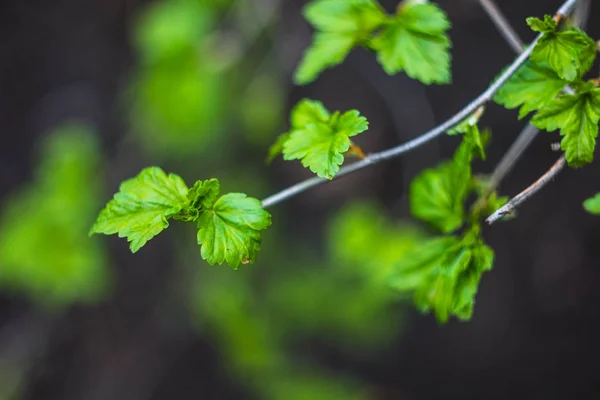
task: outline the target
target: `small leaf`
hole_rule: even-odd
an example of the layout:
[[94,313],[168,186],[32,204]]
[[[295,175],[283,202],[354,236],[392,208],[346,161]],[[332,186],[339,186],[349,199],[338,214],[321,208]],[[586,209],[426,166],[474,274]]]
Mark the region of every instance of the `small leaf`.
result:
[[190,188],[187,194],[189,205],[184,208],[178,214],[174,215],[174,219],[186,222],[193,222],[197,220],[201,211],[211,208],[213,204],[216,200],[220,192],[220,184],[218,180],[213,178],[213,179],[202,181],[200,180],[196,182],[192,188]]
[[253,263],[260,248],[261,240],[260,231],[266,229],[271,223],[271,215],[263,209],[260,201],[240,193],[229,193],[219,198],[214,204],[213,208],[202,212],[198,221],[198,242],[201,246],[201,257],[212,265],[226,263],[235,270],[241,264]]
[[450,28],[450,24],[444,12],[434,4],[428,3],[406,3],[401,8],[397,16],[389,23],[384,26],[381,33],[373,39],[370,45],[378,54],[378,60],[386,72],[390,75],[403,71],[410,77],[426,84],[436,83],[442,84],[451,82],[450,65],[450,55],[449,51],[451,44],[446,32]]
[[509,109],[513,109],[521,106],[519,114],[519,119],[523,118],[529,113],[540,109],[551,103],[567,84],[567,82],[559,77],[556,72],[545,63],[536,63],[528,60],[500,89],[494,97],[494,101],[504,106]]
[[559,24],[549,15],[545,15],[543,20],[538,19],[540,18],[530,17],[526,19],[527,23],[533,31],[541,33],[550,33],[555,31]]
[[218,180],[213,178],[213,179],[202,181],[198,180],[188,192],[187,197],[190,202],[190,208],[198,210],[211,208],[213,204],[216,200],[220,192],[220,184]]
[[344,161],[344,153],[350,149],[351,143],[350,137],[354,136],[368,129],[368,123],[365,117],[361,116],[359,112],[355,110],[348,111],[343,114],[336,113],[330,116],[321,103],[304,100],[292,111],[292,129],[289,133],[289,137],[283,144],[283,155],[285,160],[301,159],[302,164],[320,177],[330,179],[339,171],[339,167]]
[[532,121],[534,125],[541,129],[552,131],[559,129],[562,136],[561,147],[565,152],[566,159],[570,166],[577,167],[583,166],[593,160],[595,144],[598,133],[598,123],[600,119],[600,89],[596,88],[572,95],[564,95],[556,99],[546,107],[539,111]]
[[122,183],[119,191],[101,212],[89,234],[99,233],[108,234],[118,233],[120,237],[127,237],[130,244],[131,251],[135,253],[151,239],[169,226],[167,220],[179,212],[190,203],[187,197],[188,189],[184,182],[179,176],[172,174],[167,175],[163,170],[157,167],[150,167],[141,171],[137,176]]
[[586,200],[583,204],[585,210],[590,213],[596,215],[600,215],[600,192],[593,197]]
[[301,62],[295,74],[295,82],[300,85],[311,83],[324,70],[339,64],[344,60],[353,47],[366,39],[370,33],[378,27],[385,19],[385,15],[378,4],[371,0],[315,0],[307,5],[304,11],[305,18],[317,29],[311,46],[307,49]]

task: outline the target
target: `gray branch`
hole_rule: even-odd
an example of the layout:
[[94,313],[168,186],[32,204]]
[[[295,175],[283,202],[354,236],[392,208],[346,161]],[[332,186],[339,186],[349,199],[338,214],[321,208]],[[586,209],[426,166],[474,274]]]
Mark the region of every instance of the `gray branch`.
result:
[[512,199],[505,205],[496,211],[486,219],[486,222],[491,225],[507,215],[512,213],[520,205],[538,192],[556,177],[556,176],[564,167],[566,163],[564,155],[562,155],[547,172],[531,185]]

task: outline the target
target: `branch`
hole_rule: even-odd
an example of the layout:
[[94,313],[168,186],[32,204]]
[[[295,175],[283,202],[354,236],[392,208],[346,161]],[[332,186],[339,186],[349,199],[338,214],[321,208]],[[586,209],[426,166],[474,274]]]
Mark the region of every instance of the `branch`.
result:
[[512,213],[519,206],[539,191],[551,181],[564,167],[566,163],[564,155],[562,155],[553,165],[550,169],[535,182],[508,202],[508,203],[496,211],[486,219],[486,222],[491,225],[499,220],[506,215]]
[[[482,105],[491,100],[495,94],[512,76],[529,57],[533,49],[543,34],[539,34],[536,38],[499,77],[489,88],[452,117],[443,123],[412,140],[393,148],[368,155],[365,159],[341,168],[333,179],[338,179],[344,176],[362,169],[399,156],[431,141],[457,125],[467,118]],[[262,200],[263,207],[267,208],[284,201],[306,190],[329,181],[318,177],[314,177],[292,186]],[[566,0],[561,7],[557,10],[556,15],[561,17],[570,14],[578,0]]]
[[493,0],[479,0],[482,7],[486,12],[498,30],[516,54],[520,54],[524,48],[524,44],[516,32],[502,13]]

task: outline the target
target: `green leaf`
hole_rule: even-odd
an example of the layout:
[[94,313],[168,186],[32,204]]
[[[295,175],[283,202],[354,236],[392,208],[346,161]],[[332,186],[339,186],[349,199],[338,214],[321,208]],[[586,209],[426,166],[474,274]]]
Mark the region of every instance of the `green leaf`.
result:
[[484,150],[482,139],[476,126],[472,126],[468,130],[469,134],[464,137],[451,162],[444,163],[434,168],[428,169],[423,172],[412,181],[409,190],[409,197],[411,212],[413,216],[426,222],[444,233],[450,233],[461,227],[465,220],[464,203],[471,187],[472,182],[471,163],[473,156]]
[[199,180],[194,185],[188,192],[187,197],[190,202],[190,208],[197,210],[211,208],[220,193],[220,185],[218,180],[213,178],[213,179],[203,181]]
[[457,176],[453,163],[446,163],[434,168],[425,170],[411,182],[409,194],[411,214],[416,218],[423,220],[444,233],[450,233],[461,227],[465,219],[464,208],[464,202],[468,188],[468,178]]
[[312,44],[305,52],[302,60],[295,73],[294,80],[297,85],[305,85],[310,83],[318,77],[322,71],[340,64],[343,62],[356,43],[353,36],[342,33],[333,33],[326,32],[315,34]]
[[451,79],[450,66],[450,55],[449,51],[451,44],[446,32],[450,27],[450,23],[445,14],[439,7],[430,3],[408,3],[402,6],[397,16],[382,28],[382,32],[374,38],[370,45],[378,54],[378,60],[386,72],[391,76],[404,70],[410,78],[417,79],[426,84],[435,83],[439,84],[450,83]]
[[554,21],[553,17],[549,15],[545,15],[544,20],[534,17],[530,17],[526,19],[527,23],[533,31],[541,33],[550,33],[555,31],[558,26],[558,22]]
[[377,3],[371,0],[317,0],[308,4],[304,11],[305,18],[317,29],[312,45],[306,50],[302,61],[295,73],[295,82],[302,85],[312,82],[323,70],[340,64],[355,45],[360,43],[385,20],[385,15]]
[[397,261],[393,271],[388,280],[389,285],[395,290],[402,292],[409,292],[413,293],[427,281],[429,275],[437,265],[441,263],[445,257],[446,253],[460,244],[460,240],[453,236],[445,236],[424,240],[416,245],[401,258]]
[[350,138],[368,129],[368,122],[357,110],[351,110],[341,114],[337,112],[330,116],[321,103],[308,100],[304,100],[292,111],[292,129],[289,133],[289,137],[283,144],[283,155],[285,160],[301,159],[302,164],[320,177],[330,179],[339,171],[339,167],[344,161],[344,153],[350,148],[351,142]]
[[509,109],[513,109],[521,106],[519,114],[519,119],[523,118],[529,113],[540,109],[551,103],[567,84],[567,82],[559,77],[556,72],[545,63],[536,63],[528,60],[500,89],[494,97],[494,101]]
[[389,281],[391,287],[401,292],[409,292],[414,293],[416,306],[423,312],[433,311],[440,323],[445,323],[452,315],[461,320],[467,320],[471,318],[478,286],[483,272],[492,269],[494,254],[490,248],[484,244],[477,234],[469,232],[462,240],[453,236],[430,239],[418,246],[403,259],[399,261]]
[[150,167],[141,171],[137,176],[122,183],[119,191],[101,212],[89,234],[99,233],[108,234],[118,233],[120,237],[127,237],[131,250],[134,254],[151,239],[169,226],[167,220],[178,213],[189,204],[187,186],[179,176],[172,174],[167,175],[163,170],[157,167]]
[[189,204],[185,207],[177,214],[173,216],[174,219],[186,222],[193,222],[197,220],[201,211],[212,207],[220,192],[220,184],[218,180],[213,178],[213,179],[202,181],[200,180],[195,183],[193,187],[188,190],[187,197]]
[[542,63],[546,63],[557,73],[559,77],[568,81],[573,81],[583,76],[589,69],[593,63],[597,51],[595,42],[586,34],[582,31],[576,28],[570,28],[559,32],[555,31],[556,25],[554,21],[550,22],[546,16],[545,22],[535,19],[527,20],[532,29],[544,33],[538,42],[532,52],[530,59],[535,62]]
[[219,198],[214,204],[212,209],[203,211],[198,220],[198,242],[201,246],[201,256],[211,265],[226,263],[231,267],[236,270],[240,264],[253,263],[260,248],[261,240],[260,231],[266,229],[271,223],[271,215],[263,209],[260,201],[240,193],[229,193]]
[[331,117],[330,113],[325,107],[322,102],[308,99],[302,99],[294,108],[291,113],[290,122],[292,129],[301,129],[305,127],[305,125],[313,123],[327,123]]
[[[324,106],[322,102],[308,99],[302,99],[293,109],[290,114],[290,120],[291,130],[303,129],[307,124],[322,123],[327,124],[331,116],[329,112]],[[270,147],[267,158],[267,163],[271,163],[274,158],[283,153],[284,144],[290,139],[290,132],[286,132],[277,137],[274,144]]]
[[532,123],[542,130],[553,131],[559,129],[562,136],[561,147],[565,152],[566,158],[570,166],[577,167],[583,166],[593,160],[595,144],[598,133],[598,124],[600,117],[600,89],[595,88],[584,92],[571,95],[565,95],[557,98],[544,108],[533,118]]
[[600,215],[600,192],[593,197],[586,200],[583,204],[585,210],[590,213],[596,215]]

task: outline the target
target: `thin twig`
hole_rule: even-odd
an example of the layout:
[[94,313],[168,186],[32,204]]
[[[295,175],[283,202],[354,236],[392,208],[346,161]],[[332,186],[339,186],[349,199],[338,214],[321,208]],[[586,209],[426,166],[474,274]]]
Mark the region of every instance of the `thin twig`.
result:
[[550,182],[564,167],[566,163],[564,155],[562,155],[547,172],[531,185],[512,199],[505,205],[496,211],[486,219],[486,222],[491,225],[499,220],[506,215],[511,213],[524,202],[538,192]]
[[[528,58],[541,36],[541,33],[535,39],[500,76],[492,85],[474,100],[445,122],[412,140],[393,148],[368,155],[365,159],[341,168],[334,178],[338,179],[344,176],[380,162],[394,158],[414,149],[436,138],[460,123],[468,117],[482,105],[491,100],[495,94]],[[330,181],[317,177],[313,177],[266,198],[262,202],[264,208],[270,207],[286,200],[308,189]],[[566,0],[555,15],[567,15],[571,13],[578,0]]]
[[488,195],[496,189],[500,183],[513,167],[522,154],[526,150],[540,131],[533,125],[529,123],[521,132],[497,165],[490,178],[488,184],[487,193]]
[[[537,128],[530,123],[529,125],[524,128],[497,166],[492,174],[485,192],[478,202],[484,202],[487,198],[498,186],[502,180],[510,171],[517,161],[539,132]],[[580,0],[574,13],[574,24],[582,28],[586,25],[589,16],[590,4],[588,0]],[[480,0],[480,1],[493,20],[504,18],[500,11],[495,5],[492,0]],[[520,195],[514,198],[506,205],[498,210],[486,220],[491,224],[503,216],[498,213],[510,204],[518,200]],[[496,23],[496,26],[502,25],[506,31],[504,35],[506,38],[510,31],[516,35],[507,21]],[[563,92],[569,94],[575,94],[574,90],[569,86],[565,86]],[[536,189],[525,198],[520,198],[520,200],[515,206],[526,200],[529,196],[537,192],[540,189]],[[562,165],[556,170],[555,175],[564,167],[564,156],[563,158]],[[496,10],[490,13],[484,3],[486,3],[490,10]]]
[[488,15],[498,30],[515,53],[520,54],[523,50],[525,45],[493,0],[479,0],[481,5]]

